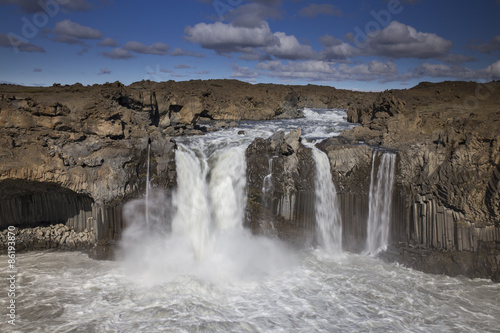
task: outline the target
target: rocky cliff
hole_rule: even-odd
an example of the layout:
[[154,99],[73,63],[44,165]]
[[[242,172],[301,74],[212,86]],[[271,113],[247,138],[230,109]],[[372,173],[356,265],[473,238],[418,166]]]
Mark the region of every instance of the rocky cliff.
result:
[[285,135],[284,131],[279,131],[267,139],[257,138],[247,149],[246,153],[247,163],[247,177],[248,197],[246,225],[251,228],[254,233],[275,235],[292,243],[301,244],[313,240],[313,234],[315,221],[314,216],[314,202],[315,194],[314,189],[315,171],[311,148],[307,148],[300,142],[301,130],[297,129]]
[[[500,185],[499,181],[500,155],[500,82],[483,84],[460,82],[446,82],[438,84],[423,83],[409,90],[382,92],[375,101],[360,108],[351,108],[348,112],[349,119],[364,125],[342,133],[343,141],[351,143],[344,147],[335,141],[325,142],[322,146],[330,158],[333,176],[341,187],[341,194],[352,200],[351,193],[356,193],[356,200],[368,193],[354,184],[352,176],[366,186],[367,146],[358,143],[366,143],[372,147],[380,147],[397,151],[398,157],[391,232],[392,248],[387,255],[391,259],[434,273],[463,274],[474,277],[492,277],[498,280],[500,268]],[[352,168],[349,162],[339,163],[340,159],[360,161]],[[348,157],[344,157],[346,149],[351,150]],[[358,204],[348,204],[351,210]],[[365,156],[362,161],[359,156]]]
[[[140,82],[127,86],[117,83],[84,87],[80,85],[41,88],[0,85],[0,229],[10,225],[35,228],[24,233],[36,248],[89,248],[92,242],[108,242],[118,238],[124,225],[120,206],[124,200],[144,195],[148,161],[148,144],[151,149],[150,167],[152,186],[165,189],[175,187],[175,136],[197,134],[213,129],[214,121],[274,119],[301,117],[301,107],[347,108],[349,120],[362,125],[318,145],[329,157],[333,179],[340,198],[344,249],[357,252],[364,248],[368,210],[370,176],[375,150],[387,149],[397,152],[397,165],[391,224],[391,246],[384,256],[430,272],[499,278],[500,252],[500,83],[446,82],[438,84],[423,83],[411,89],[369,93],[353,92],[318,86],[285,86],[265,84],[254,85],[232,80],[210,80],[182,82]],[[291,240],[313,241],[314,166],[310,149],[301,144],[299,130],[288,134],[278,132],[270,138],[257,140],[247,149],[249,190],[246,225],[259,233],[272,233]]]
[[[153,186],[168,189],[175,185],[175,141],[171,136],[199,134],[226,125],[213,122],[227,120],[293,118],[302,116],[300,107],[328,107],[345,106],[362,97],[361,93],[339,90],[330,87],[308,86],[254,85],[233,80],[208,80],[210,81],[167,82],[157,83],[144,81],[125,86],[118,82],[91,86],[77,84],[70,86],[55,85],[47,88],[0,85],[0,229],[11,225],[19,228],[40,227],[62,223],[76,233],[92,231],[95,240],[112,241],[118,238],[123,227],[121,204],[128,199],[144,195],[147,170],[148,143],[151,148],[151,181]],[[56,243],[48,236],[39,242],[49,248],[67,245]],[[215,126],[203,126],[210,123]]]

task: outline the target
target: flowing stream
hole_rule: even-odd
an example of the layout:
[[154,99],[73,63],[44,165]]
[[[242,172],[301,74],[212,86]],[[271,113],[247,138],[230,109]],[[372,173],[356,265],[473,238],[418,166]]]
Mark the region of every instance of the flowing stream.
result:
[[[255,137],[268,137],[279,129],[286,130],[302,127],[304,138],[311,142],[334,135],[351,126],[344,120],[345,112],[340,110],[305,110],[306,119],[260,122],[243,122],[237,127],[199,137],[179,138],[177,155],[178,189],[171,195],[148,188],[148,212],[145,218],[143,199],[129,202],[123,212],[135,221],[124,233],[121,245],[121,259],[116,261],[95,261],[80,253],[36,252],[18,255],[17,326],[8,328],[7,332],[497,332],[500,325],[500,286],[489,281],[431,275],[383,262],[370,256],[343,253],[340,248],[341,225],[336,204],[336,195],[326,155],[314,149],[317,173],[316,206],[321,206],[316,213],[323,245],[316,249],[294,250],[276,239],[252,235],[242,226],[246,201],[246,172],[245,149]],[[0,298],[0,308],[7,309],[7,291]],[[391,166],[383,166],[384,154],[380,163],[379,172]],[[2,265],[0,272],[6,276],[6,265]],[[0,261],[7,263],[7,256],[0,256]],[[394,165],[389,155],[386,163]],[[1,323],[1,332],[7,323]]]

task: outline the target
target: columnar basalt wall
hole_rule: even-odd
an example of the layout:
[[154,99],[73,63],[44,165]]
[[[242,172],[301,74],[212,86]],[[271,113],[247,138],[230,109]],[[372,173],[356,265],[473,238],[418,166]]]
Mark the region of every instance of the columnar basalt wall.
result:
[[313,241],[315,222],[315,212],[314,208],[315,196],[314,186],[315,168],[311,148],[304,147],[300,142],[301,129],[286,134],[280,131],[267,139],[258,138],[247,148],[246,155],[248,165],[247,170],[248,198],[246,220],[245,225],[251,229],[254,233],[261,234],[275,235],[297,245]]

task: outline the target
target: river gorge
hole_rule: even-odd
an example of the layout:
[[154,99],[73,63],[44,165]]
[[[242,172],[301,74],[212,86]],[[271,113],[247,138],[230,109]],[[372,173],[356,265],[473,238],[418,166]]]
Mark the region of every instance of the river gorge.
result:
[[[409,90],[363,93],[308,86],[247,85],[236,81],[211,81],[157,84],[145,82],[126,87],[118,83],[95,87],[74,86],[45,88],[37,91],[3,85],[0,119],[2,147],[0,151],[0,222],[4,254],[0,259],[7,263],[7,231],[16,229],[18,332],[47,332],[131,332],[144,331],[203,332],[346,331],[417,332],[440,331],[494,332],[500,323],[499,273],[500,257],[500,168],[497,97],[493,96],[482,112],[467,110],[457,92],[474,93],[473,83],[422,84]],[[8,300],[2,296],[1,306],[6,308]]]

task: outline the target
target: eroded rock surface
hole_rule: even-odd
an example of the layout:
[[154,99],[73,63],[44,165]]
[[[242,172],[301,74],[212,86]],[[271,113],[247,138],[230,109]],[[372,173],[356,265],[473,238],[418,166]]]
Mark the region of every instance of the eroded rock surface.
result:
[[312,232],[314,228],[314,200],[315,196],[314,187],[315,167],[311,149],[304,146],[300,141],[301,129],[296,129],[287,134],[282,131],[277,132],[267,139],[258,138],[247,148],[246,155],[248,165],[247,170],[248,198],[246,223],[255,233],[276,235],[295,244],[312,241]]

